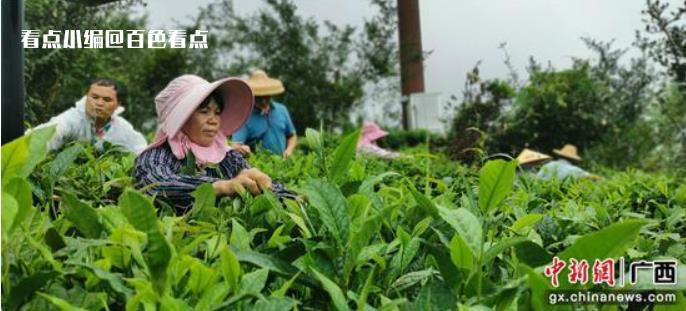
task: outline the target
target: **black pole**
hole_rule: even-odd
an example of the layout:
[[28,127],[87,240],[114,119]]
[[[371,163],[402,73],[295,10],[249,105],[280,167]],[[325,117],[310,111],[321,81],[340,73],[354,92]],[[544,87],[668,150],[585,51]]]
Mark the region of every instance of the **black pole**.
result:
[[24,7],[23,0],[2,0],[1,14],[2,16],[2,26],[1,37],[2,43],[2,55],[1,59],[2,73],[1,81],[2,99],[2,135],[1,140],[3,145],[23,135],[24,129],[24,111],[25,95],[23,71],[24,59],[24,53],[21,41],[21,30],[22,30]]

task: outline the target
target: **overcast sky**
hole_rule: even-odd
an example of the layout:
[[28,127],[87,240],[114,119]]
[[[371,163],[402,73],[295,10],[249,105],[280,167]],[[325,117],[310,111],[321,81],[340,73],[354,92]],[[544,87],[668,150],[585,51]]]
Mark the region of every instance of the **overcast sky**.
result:
[[[507,42],[507,50],[517,71],[523,77],[529,57],[533,56],[539,63],[550,63],[557,68],[565,68],[571,64],[571,57],[587,57],[591,55],[580,38],[589,37],[606,41],[615,39],[615,47],[629,48],[635,37],[635,31],[643,27],[641,11],[645,5],[645,0],[420,0],[420,7],[423,49],[432,52],[425,63],[425,83],[427,92],[440,92],[445,96],[461,93],[466,73],[481,59],[481,73],[485,78],[506,77],[509,69],[503,64],[503,51],[497,48],[501,42]],[[331,21],[337,24],[361,25],[364,19],[374,14],[367,0],[294,0],[302,15]],[[147,0],[151,27],[171,28],[174,24],[172,20],[185,21],[187,16],[196,15],[198,8],[214,1],[212,0],[184,1],[156,0]],[[234,0],[234,6],[238,13],[252,13],[265,5],[260,0]],[[673,6],[677,6],[681,0],[666,0]]]

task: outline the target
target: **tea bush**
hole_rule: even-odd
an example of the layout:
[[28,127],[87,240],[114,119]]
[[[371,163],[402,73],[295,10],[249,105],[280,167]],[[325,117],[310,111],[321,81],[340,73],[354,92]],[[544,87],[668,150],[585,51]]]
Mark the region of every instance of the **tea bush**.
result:
[[[77,143],[49,156],[44,145],[53,130],[49,128],[34,132],[2,147],[2,308],[9,310],[335,310],[550,310],[545,293],[553,288],[541,272],[554,256],[589,260],[624,257],[633,261],[670,257],[682,263],[686,261],[686,185],[673,177],[633,171],[611,173],[598,183],[587,180],[539,181],[528,173],[517,171],[516,163],[499,160],[485,162],[478,168],[466,167],[420,149],[409,151],[406,157],[393,161],[353,156],[359,131],[340,138],[309,130],[304,140],[309,149],[287,160],[264,154],[253,156],[249,161],[302,195],[302,200],[279,201],[273,194],[216,199],[211,186],[203,185],[196,190],[194,207],[184,216],[154,205],[153,199],[132,188],[131,171],[134,157],[111,147],[102,154]],[[680,264],[676,292],[680,300],[675,304],[658,306],[654,309],[685,309],[684,292],[686,268]],[[562,281],[561,289],[611,289],[595,284],[577,285]],[[570,310],[577,306],[565,305],[554,308]],[[595,310],[602,306],[585,305],[584,309]],[[635,291],[628,286],[620,290]]]

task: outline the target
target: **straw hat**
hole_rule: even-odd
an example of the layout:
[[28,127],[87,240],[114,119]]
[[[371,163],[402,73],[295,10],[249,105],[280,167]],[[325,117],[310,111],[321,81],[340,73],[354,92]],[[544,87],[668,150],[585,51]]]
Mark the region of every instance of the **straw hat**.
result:
[[576,146],[575,146],[571,144],[565,144],[562,149],[554,149],[553,152],[558,155],[566,158],[578,161],[581,161],[582,159],[578,154]]
[[526,165],[535,164],[553,159],[551,157],[545,154],[541,153],[525,148],[521,152],[516,158],[520,166],[521,165]]
[[253,104],[253,97],[250,87],[243,81],[237,78],[224,78],[211,83],[200,77],[195,75],[186,74],[173,79],[155,98],[156,110],[158,116],[159,126],[154,142],[149,145],[147,149],[159,146],[176,135],[196,109],[213,91],[217,90],[222,97],[225,106],[220,116],[221,120],[221,126],[219,135],[228,136],[240,128],[247,120],[252,110]]
[[262,70],[255,70],[247,81],[255,96],[270,96],[280,94],[285,91],[283,84],[280,80],[268,77],[266,73]]

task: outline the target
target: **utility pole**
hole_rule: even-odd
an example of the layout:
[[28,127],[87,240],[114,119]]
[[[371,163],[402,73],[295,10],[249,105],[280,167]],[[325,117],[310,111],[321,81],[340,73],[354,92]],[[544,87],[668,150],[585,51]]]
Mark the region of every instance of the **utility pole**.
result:
[[401,79],[401,89],[402,95],[401,100],[402,108],[403,128],[408,131],[410,127],[410,115],[409,98],[412,93],[424,93],[423,58],[420,21],[419,0],[397,0],[399,37],[400,57]]
[[2,96],[2,134],[1,141],[3,145],[23,135],[24,129],[23,123],[24,111],[24,79],[23,75],[24,53],[21,41],[21,33],[23,21],[23,15],[24,7],[23,0],[3,0],[1,5],[2,27],[1,35],[2,47],[2,58],[1,56],[2,76],[1,88]]

